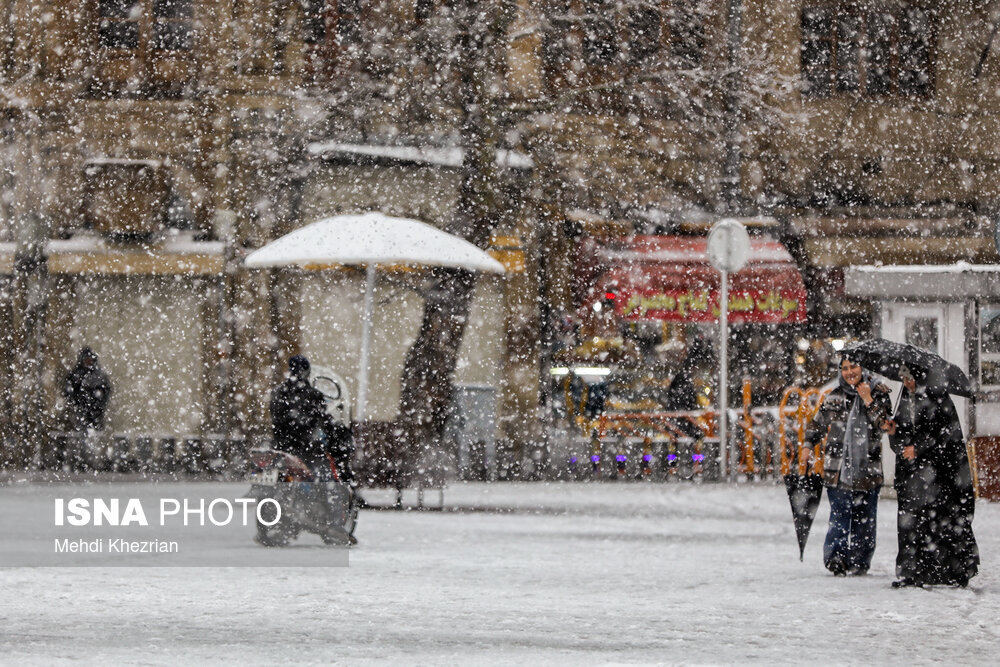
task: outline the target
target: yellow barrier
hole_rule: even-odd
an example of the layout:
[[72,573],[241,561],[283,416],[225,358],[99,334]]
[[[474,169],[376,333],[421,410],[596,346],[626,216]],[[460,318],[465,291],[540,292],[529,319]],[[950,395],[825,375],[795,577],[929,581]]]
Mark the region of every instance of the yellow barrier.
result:
[[[605,413],[589,419],[584,413],[589,388],[584,385],[578,404],[573,398],[568,377],[563,387],[568,414],[581,433],[592,439],[592,457],[599,457],[600,440],[612,435],[642,438],[644,459],[651,454],[651,440],[658,437],[673,442],[686,436],[678,422],[687,422],[700,430],[700,438],[711,438],[716,436],[718,412],[712,409],[684,411],[635,411]],[[778,410],[778,428],[780,455],[780,471],[783,476],[791,473],[793,463],[798,465],[798,474],[805,475],[809,464],[801,460],[801,451],[805,444],[805,434],[809,424],[818,411],[829,390],[791,386],[783,394]],[[739,424],[744,429],[740,467],[745,474],[754,476],[758,471],[754,455],[755,437],[753,431],[754,418],[752,412],[750,379],[743,379],[743,412]],[[822,442],[814,448],[813,473],[822,473]],[[772,465],[772,450],[768,448],[762,470],[769,473]],[[790,439],[789,425],[794,423],[794,442]],[[643,474],[649,474],[648,465],[643,470]]]
[[[755,471],[753,424],[751,413],[751,382],[749,378],[744,378],[742,398],[743,398],[743,411],[742,424],[744,431],[743,469],[747,475],[753,475]],[[767,462],[764,463],[766,469]]]
[[[829,390],[821,391],[817,388],[804,388],[793,386],[785,390],[779,406],[779,439],[781,454],[781,475],[790,474],[792,462],[786,430],[788,419],[794,419],[795,423],[796,443],[794,460],[798,465],[798,475],[804,475],[807,471],[807,464],[801,458],[801,451],[805,444],[805,435],[808,425],[818,411]],[[815,446],[813,472],[819,474],[822,470],[822,443]],[[788,407],[789,399],[798,396],[794,409]]]

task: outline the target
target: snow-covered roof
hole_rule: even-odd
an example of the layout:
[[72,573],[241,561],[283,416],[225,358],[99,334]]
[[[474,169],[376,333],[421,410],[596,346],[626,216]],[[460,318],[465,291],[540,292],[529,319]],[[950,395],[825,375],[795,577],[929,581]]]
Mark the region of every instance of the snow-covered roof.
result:
[[[700,248],[679,247],[659,249],[651,251],[631,250],[601,249],[600,255],[602,259],[609,262],[625,264],[636,262],[693,263],[710,263],[707,250]],[[794,260],[784,247],[776,244],[760,244],[754,243],[749,254],[749,261],[756,264],[793,264]]]
[[[461,167],[464,160],[464,149],[460,147],[406,146],[393,146],[343,143],[337,142],[315,142],[308,145],[307,150],[311,155],[324,155],[335,153],[348,154],[391,159],[416,163],[450,167]],[[530,157],[518,152],[498,148],[496,161],[499,166],[520,169],[531,169],[534,165]]]
[[[135,247],[114,243],[96,234],[78,234],[68,239],[58,239],[46,241],[46,254],[65,253],[91,253],[96,254],[109,252],[136,251]],[[223,255],[225,248],[224,241],[194,241],[191,233],[175,236],[150,245],[155,253],[178,254]],[[14,255],[17,250],[17,242],[0,242],[0,255]]]
[[[188,232],[145,246],[116,244],[95,234],[81,233],[69,239],[48,240],[44,252],[49,259],[49,270],[58,273],[170,273],[211,275],[222,271],[225,243],[217,241],[194,241],[192,233]],[[18,244],[13,242],[1,242],[0,247],[0,273],[12,273]]]
[[971,264],[962,260],[953,264],[939,265],[864,265],[856,266],[849,269],[863,273],[896,274],[919,274],[942,273],[1000,273],[1000,264]]
[[[50,240],[47,245],[48,254],[61,253],[86,253],[119,252],[125,249],[135,251],[133,247],[124,247],[99,236],[87,234],[78,234],[68,239]],[[226,245],[220,241],[194,241],[190,234],[175,237],[171,237],[150,246],[158,253],[176,254],[222,255]]]
[[1000,264],[972,264],[960,261],[952,264],[935,265],[863,265],[848,267],[844,273],[845,294],[852,296],[886,300],[963,300],[972,298],[1000,296]]

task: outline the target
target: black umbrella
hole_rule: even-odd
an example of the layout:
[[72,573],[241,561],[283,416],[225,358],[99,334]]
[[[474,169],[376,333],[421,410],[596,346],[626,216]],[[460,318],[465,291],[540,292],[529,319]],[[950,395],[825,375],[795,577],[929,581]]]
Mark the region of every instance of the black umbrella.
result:
[[914,346],[882,339],[874,339],[850,346],[843,351],[865,369],[876,372],[894,380],[901,380],[899,372],[901,367],[906,366],[919,383],[945,390],[949,393],[969,398],[973,396],[970,380],[962,369],[934,353]]
[[801,475],[794,472],[784,475],[784,483],[789,496],[793,518],[793,523],[800,550],[800,560],[803,559],[805,545],[822,496],[823,483],[821,475],[809,473]]

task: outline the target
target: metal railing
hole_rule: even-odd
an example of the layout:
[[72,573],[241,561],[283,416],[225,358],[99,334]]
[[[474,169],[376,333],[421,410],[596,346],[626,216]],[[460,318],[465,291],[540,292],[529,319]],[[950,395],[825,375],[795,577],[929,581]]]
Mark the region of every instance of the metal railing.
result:
[[246,444],[244,438],[215,434],[170,434],[51,431],[46,446],[39,454],[39,465],[42,469],[80,472],[89,471],[132,473],[161,473],[197,476],[219,476],[225,474],[241,474],[246,466]]
[[[575,479],[646,479],[657,481],[676,479],[720,480],[741,475],[753,479],[772,479],[788,474],[792,465],[799,465],[799,450],[804,446],[806,429],[826,394],[821,389],[792,386],[786,389],[778,406],[752,406],[749,381],[744,380],[742,410],[730,409],[730,423],[736,425],[721,452],[717,431],[718,411],[713,409],[682,411],[632,411],[610,412],[591,418],[578,414],[573,418],[578,434],[570,445],[568,460],[568,476]],[[818,445],[814,465],[822,466]]]

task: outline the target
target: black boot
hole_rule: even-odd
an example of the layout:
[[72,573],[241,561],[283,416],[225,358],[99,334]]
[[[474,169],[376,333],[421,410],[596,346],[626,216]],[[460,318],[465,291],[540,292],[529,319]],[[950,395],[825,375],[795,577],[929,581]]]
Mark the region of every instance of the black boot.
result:
[[848,569],[847,563],[839,556],[833,556],[826,564],[827,569],[832,572],[836,576],[846,576]]

